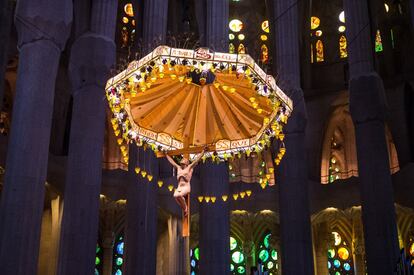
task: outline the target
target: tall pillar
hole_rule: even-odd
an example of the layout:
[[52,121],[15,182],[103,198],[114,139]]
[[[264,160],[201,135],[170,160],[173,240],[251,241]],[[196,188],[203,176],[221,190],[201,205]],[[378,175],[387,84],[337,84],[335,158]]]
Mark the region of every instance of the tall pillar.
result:
[[[145,150],[141,147],[137,148],[135,144],[131,144],[129,148],[129,176],[127,192],[125,243],[126,246],[125,273],[130,275],[151,274],[156,274],[157,236],[157,195],[158,161],[154,153],[149,149]],[[140,167],[141,171],[145,171],[147,175],[138,174],[134,171],[136,166]],[[151,181],[146,177],[148,174],[154,176]]]
[[332,239],[332,235],[329,229],[327,222],[323,222],[314,227],[316,229],[315,236],[315,257],[316,259],[315,264],[316,274],[321,275],[329,275],[328,268],[328,250]]
[[70,29],[72,18],[72,2],[68,0],[47,0],[40,2],[28,0],[20,0],[17,5],[15,18],[19,39],[18,43],[20,51],[16,91],[16,95],[13,108],[13,117],[6,164],[6,171],[0,207],[0,269],[2,274],[36,274],[37,270],[42,214],[44,206],[45,183],[46,177],[55,82],[61,52],[64,48]]
[[353,241],[352,246],[355,274],[359,275],[360,274],[366,274],[365,269],[365,252],[364,243],[363,232],[362,223],[360,215],[353,217]]
[[113,254],[114,238],[114,232],[111,230],[106,230],[103,235],[102,241],[103,257],[102,274],[105,275],[111,275],[112,273]]
[[229,8],[229,0],[207,0],[206,3],[206,36],[205,40],[206,42],[206,46],[211,48],[212,50],[217,51],[228,52],[228,30]]
[[169,249],[168,268],[169,274],[175,274],[186,275],[190,273],[189,258],[189,238],[182,237],[182,223],[181,218],[170,216],[168,220]]
[[384,121],[387,110],[383,84],[381,79],[374,70],[373,63],[373,44],[374,34],[370,33],[370,19],[367,1],[355,0],[345,0],[344,5],[347,18],[347,29],[348,41],[353,41],[348,46],[348,50],[350,73],[350,110],[355,128],[362,211],[363,224],[367,265],[367,273],[372,274],[392,274],[396,266],[398,255],[398,243],[392,184],[391,180]]
[[[277,174],[279,185],[280,237],[281,235],[281,263],[283,267],[283,274],[308,275],[313,274],[313,262],[308,187],[306,155],[305,134],[307,119],[307,113],[302,90],[300,84],[300,66],[298,26],[298,10],[295,0],[273,0],[273,14],[270,28],[274,30],[274,36],[275,54],[273,59],[276,63],[275,73],[278,75],[280,88],[293,100],[294,109],[287,125],[284,130],[286,153],[280,165]],[[278,150],[275,145],[272,151]]]
[[[126,255],[125,270],[126,274],[156,274],[157,226],[157,191],[158,189],[156,183],[159,175],[158,166],[158,161],[155,157],[153,152],[149,149],[145,151],[141,148],[137,148],[135,144],[131,144],[129,148],[129,171],[130,177],[127,190],[126,239]],[[165,42],[166,34],[168,11],[168,0],[152,0],[144,2],[143,35],[143,50],[147,52],[151,51],[157,46]],[[151,182],[134,173],[136,165],[150,173],[154,177]]]
[[216,203],[206,203],[200,204],[199,229],[199,242],[200,256],[199,269],[201,275],[214,274],[218,275],[223,274],[229,274],[230,264],[230,253],[229,240],[230,236],[229,207],[229,202],[224,202],[221,198],[222,194],[229,194],[229,179],[227,163],[215,164],[209,160],[204,164],[200,165],[201,171],[200,175],[203,194],[216,197]]
[[90,24],[90,31],[85,32],[77,38],[72,46],[69,68],[73,92],[73,103],[69,150],[64,198],[64,204],[61,235],[58,274],[93,274],[94,268],[96,243],[98,238],[99,204],[99,198],[101,186],[102,168],[102,154],[104,138],[105,114],[104,88],[109,75],[109,71],[115,62],[115,48],[114,37],[116,20],[117,0],[93,0]]

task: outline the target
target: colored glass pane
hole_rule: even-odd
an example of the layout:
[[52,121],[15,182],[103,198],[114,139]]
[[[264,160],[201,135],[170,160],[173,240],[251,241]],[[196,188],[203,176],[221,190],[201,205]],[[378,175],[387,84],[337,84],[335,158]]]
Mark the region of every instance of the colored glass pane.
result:
[[245,39],[245,35],[243,34],[239,34],[238,37],[238,39],[242,41],[243,40]]
[[271,234],[267,234],[264,239],[263,243],[266,248],[270,247],[269,246],[269,243]]
[[259,253],[259,258],[260,258],[262,262],[266,262],[268,260],[269,256],[269,255],[268,251],[264,250],[261,250]]
[[410,254],[413,258],[414,256],[414,241],[410,246],[409,251]]
[[278,257],[277,252],[276,250],[272,250],[271,253],[271,257],[273,260],[277,260]]
[[263,34],[263,35],[260,36],[260,39],[263,41],[267,41],[268,40],[268,36]]
[[127,24],[129,21],[130,20],[126,17],[123,17],[122,20],[124,24]]
[[245,272],[245,268],[243,266],[239,266],[237,269],[237,272],[240,274],[244,274]]
[[242,30],[243,29],[243,25],[242,21],[241,21],[238,19],[234,19],[230,21],[229,26],[230,30],[234,32],[238,32]]
[[100,259],[101,258],[97,257],[95,259],[95,265],[99,265],[100,263]]
[[229,46],[229,53],[235,53],[235,47],[233,43],[230,43]]
[[338,18],[340,22],[345,23],[345,14],[343,10],[339,15]]
[[339,260],[334,260],[334,266],[338,268],[339,266],[340,268],[340,264],[341,265]]
[[197,248],[199,247],[195,248],[194,253],[195,259],[198,260],[199,260],[199,248]]
[[124,7],[124,10],[125,14],[131,17],[135,16],[134,15],[133,7],[131,3],[127,3]]
[[341,275],[341,273],[337,271],[336,273],[335,271],[335,275]]
[[334,258],[335,256],[335,250],[333,249],[329,249],[328,252],[328,257],[330,258]]
[[377,52],[381,52],[383,51],[383,47],[381,35],[379,30],[378,29],[376,33],[375,44],[375,51]]
[[244,255],[239,251],[237,251],[232,254],[232,259],[234,263],[238,264],[242,263],[244,259]]
[[344,248],[346,247],[342,247],[338,249],[338,254],[339,258],[341,258],[343,260],[347,260],[349,257],[349,253],[348,249]]
[[195,267],[196,265],[196,263],[194,259],[192,261],[191,259],[190,265],[191,263],[191,267]]
[[119,269],[117,269],[115,273],[115,275],[122,275],[122,271]]
[[120,266],[121,264],[122,266],[123,261],[124,260],[120,257],[117,257],[116,260],[116,265]]
[[124,242],[119,242],[121,243],[117,244],[116,249],[118,254],[123,255],[124,251]]
[[236,239],[232,237],[230,237],[230,250],[234,250],[237,246],[238,244]]
[[385,10],[388,14],[389,11],[389,7],[388,4],[384,3]]
[[234,40],[235,39],[235,35],[231,33],[229,35],[229,40]]
[[232,264],[230,264],[230,271],[234,271],[234,265]]
[[345,32],[346,28],[346,27],[342,25],[338,27],[338,30],[340,33]]
[[331,269],[331,262],[328,261],[328,269]]
[[264,32],[268,33],[270,32],[269,23],[269,22],[270,21],[266,20],[262,22],[261,27]]
[[319,62],[323,62],[324,60],[324,51],[323,42],[320,40],[319,39],[316,43],[316,61]]
[[245,48],[246,47],[242,44],[239,44],[238,51],[239,54],[243,54],[246,53]]
[[335,246],[337,246],[341,244],[342,240],[342,239],[339,233],[337,232],[332,232],[332,233],[334,236],[334,242]]
[[[347,41],[345,36],[343,35],[342,35],[339,40],[339,46],[340,58],[346,58],[347,56]],[[336,170],[334,171],[339,172],[339,168],[338,171],[336,171]]]
[[311,19],[311,30],[313,30],[319,27],[320,23],[320,19],[318,17],[312,16]]
[[100,251],[101,250],[99,245],[97,243],[96,249],[96,253],[99,253]]
[[323,32],[321,30],[317,30],[315,33],[316,36],[318,37],[322,36]]
[[100,274],[98,270],[95,268],[95,272],[94,273],[95,275],[99,275]]
[[270,260],[267,264],[267,268],[270,269],[272,269],[274,265],[275,264],[271,261]]
[[[267,46],[266,45],[262,45],[261,48],[261,60],[263,63],[267,63],[269,59],[269,51]],[[266,239],[265,240],[266,242]]]
[[346,271],[350,271],[351,269],[351,267],[349,263],[344,263],[344,268]]

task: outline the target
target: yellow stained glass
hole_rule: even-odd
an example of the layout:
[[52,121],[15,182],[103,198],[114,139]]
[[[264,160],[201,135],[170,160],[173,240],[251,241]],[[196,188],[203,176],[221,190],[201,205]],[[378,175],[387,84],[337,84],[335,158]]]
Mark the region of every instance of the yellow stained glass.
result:
[[266,45],[262,45],[261,48],[261,61],[264,63],[268,62],[269,57],[269,53],[268,48]]
[[260,39],[263,41],[267,41],[268,40],[268,36],[263,34],[263,35],[260,36]]
[[312,16],[311,19],[311,30],[313,30],[319,27],[320,23],[320,19],[318,17]]
[[343,10],[339,15],[338,18],[340,22],[345,23],[345,14]]
[[245,46],[242,44],[240,44],[238,48],[238,53],[240,54],[244,54],[245,52]]
[[414,242],[413,242],[410,247],[409,251],[411,256],[414,257]]
[[338,254],[339,258],[343,260],[347,260],[349,257],[349,251],[348,249],[344,247],[340,247],[338,250]]
[[233,43],[230,43],[229,46],[229,53],[235,53],[235,47]]
[[238,39],[242,41],[243,40],[245,39],[245,35],[243,34],[239,34],[238,37]]
[[324,53],[323,42],[320,40],[319,39],[316,43],[316,62],[323,62],[324,60]]
[[335,246],[337,246],[341,244],[342,240],[342,239],[339,233],[337,232],[332,232],[332,233],[334,236],[334,242]]
[[317,30],[315,33],[317,37],[318,37],[322,36],[323,32],[321,30]]
[[347,41],[345,36],[343,35],[342,34],[339,40],[339,44],[340,58],[346,58],[347,56]]
[[126,14],[131,17],[135,16],[134,15],[134,13],[132,3],[128,3],[124,6],[124,10],[125,14]]
[[229,35],[229,40],[234,40],[235,39],[235,35],[231,33]]
[[311,52],[311,63],[314,63],[313,49],[313,45],[311,43],[310,47],[311,46],[310,48]]
[[389,7],[387,3],[384,3],[385,10],[388,14],[389,11]]
[[124,21],[122,22],[126,24],[130,21],[129,20],[127,17],[123,17],[122,21]]
[[238,32],[242,30],[243,29],[243,25],[242,21],[241,21],[238,19],[234,19],[230,21],[229,26],[230,30],[234,32]]
[[339,25],[338,30],[340,33],[345,32],[346,28],[345,26],[340,26]]
[[135,20],[132,20],[131,22],[134,27],[136,25]]
[[264,32],[269,33],[270,29],[269,31],[269,22],[270,21],[266,20],[262,22],[261,27]]

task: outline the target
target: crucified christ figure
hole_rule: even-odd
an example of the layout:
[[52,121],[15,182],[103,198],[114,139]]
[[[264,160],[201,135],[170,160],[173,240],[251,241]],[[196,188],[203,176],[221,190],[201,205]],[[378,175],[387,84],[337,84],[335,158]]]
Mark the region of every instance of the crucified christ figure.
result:
[[177,164],[169,155],[165,154],[167,159],[177,170],[177,176],[178,186],[175,191],[173,196],[184,212],[184,215],[187,216],[188,210],[187,204],[185,198],[191,191],[191,183],[190,183],[194,167],[195,167],[200,160],[204,154],[205,150],[198,155],[194,161],[190,165],[189,159],[185,157],[180,161],[180,165]]

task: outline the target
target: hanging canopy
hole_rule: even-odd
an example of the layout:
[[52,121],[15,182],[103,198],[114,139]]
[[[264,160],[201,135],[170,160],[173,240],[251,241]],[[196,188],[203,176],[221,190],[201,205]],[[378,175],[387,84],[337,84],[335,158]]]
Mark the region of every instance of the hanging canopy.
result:
[[128,142],[135,141],[140,145],[145,142],[155,151],[165,151],[175,154],[185,153],[194,154],[207,148],[207,156],[217,156],[221,158],[238,152],[261,151],[273,135],[283,140],[282,128],[292,110],[292,102],[277,86],[274,78],[263,71],[248,54],[240,54],[214,53],[205,48],[195,50],[179,49],[161,46],[140,60],[131,62],[126,69],[108,81],[106,87],[106,95],[113,113],[112,124],[122,150]]

